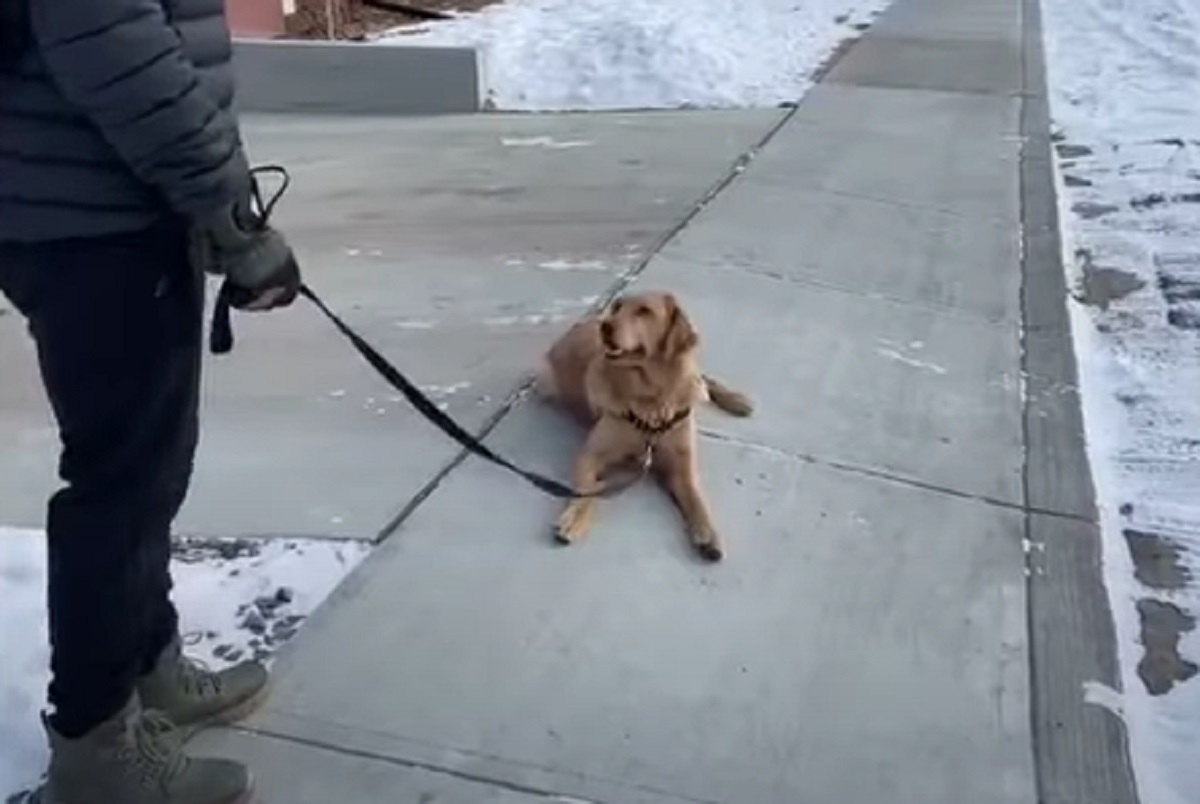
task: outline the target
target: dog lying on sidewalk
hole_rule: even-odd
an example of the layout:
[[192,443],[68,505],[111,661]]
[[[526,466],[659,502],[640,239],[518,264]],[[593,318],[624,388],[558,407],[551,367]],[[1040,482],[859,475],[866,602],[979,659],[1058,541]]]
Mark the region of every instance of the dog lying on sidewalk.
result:
[[[548,352],[536,383],[539,395],[560,405],[591,430],[574,466],[573,485],[580,493],[591,494],[603,490],[605,472],[633,461],[654,472],[679,508],[692,543],[705,560],[721,561],[726,549],[713,523],[697,472],[695,406],[709,401],[733,416],[749,416],[754,409],[749,399],[700,371],[697,360],[699,336],[673,294],[656,292],[628,296],[615,300],[603,314],[585,319],[568,330]],[[556,538],[566,545],[583,538],[594,520],[599,497],[572,499],[557,521]]]

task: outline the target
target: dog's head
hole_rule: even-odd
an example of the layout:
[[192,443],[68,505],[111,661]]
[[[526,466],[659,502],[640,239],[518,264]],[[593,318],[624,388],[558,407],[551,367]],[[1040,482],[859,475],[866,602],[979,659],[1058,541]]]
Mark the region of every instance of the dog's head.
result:
[[645,293],[617,298],[600,319],[600,332],[606,358],[611,361],[632,362],[647,360],[671,361],[684,357],[698,346],[699,339],[696,331],[674,296],[669,293]]

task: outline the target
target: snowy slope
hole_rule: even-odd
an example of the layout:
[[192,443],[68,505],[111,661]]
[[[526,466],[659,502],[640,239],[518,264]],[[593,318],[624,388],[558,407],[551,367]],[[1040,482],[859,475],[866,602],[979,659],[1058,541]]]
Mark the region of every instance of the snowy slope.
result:
[[497,108],[511,110],[551,110],[771,106],[798,99],[810,85],[813,72],[841,41],[854,36],[889,0],[557,0],[509,0],[473,15],[425,26],[422,33],[384,36],[380,44],[471,46],[481,52],[485,84],[491,101]]
[[1200,788],[1200,676],[1200,635],[1194,623],[1200,612],[1200,1],[1182,0],[1043,0],[1067,265],[1077,301],[1071,303],[1091,457],[1102,508],[1106,573],[1121,645],[1125,692],[1123,705],[1143,804],[1195,804]]
[[[298,630],[305,618],[369,552],[366,543],[289,540],[256,541],[234,540],[178,547],[171,566],[176,585],[173,596],[180,613],[181,627],[190,655],[217,669],[243,657],[257,656],[267,659]],[[39,719],[49,675],[45,601],[46,541],[41,532],[0,528],[0,672],[0,802],[36,783],[45,766],[47,750]]]

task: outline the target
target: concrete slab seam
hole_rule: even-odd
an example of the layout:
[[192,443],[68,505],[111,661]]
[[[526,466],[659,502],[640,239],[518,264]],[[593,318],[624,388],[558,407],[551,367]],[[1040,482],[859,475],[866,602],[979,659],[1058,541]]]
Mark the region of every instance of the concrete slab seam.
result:
[[[584,315],[600,311],[638,278],[665,247],[685,230],[707,206],[739,177],[758,154],[794,117],[798,106],[786,110],[761,138],[734,160],[730,167],[673,226],[657,239],[638,262],[618,277],[608,289],[600,294]],[[471,453],[463,448],[416,493],[378,533],[372,540],[376,546],[387,540]],[[534,379],[532,374],[519,381],[494,414],[489,417],[475,435],[480,440],[485,439],[526,396],[532,387]]]
[[1071,512],[1053,510],[1005,500],[924,481],[879,468],[833,459],[829,459],[806,453],[784,450],[757,442],[739,439],[724,433],[706,428],[698,428],[702,437],[754,451],[763,452],[775,457],[830,469],[842,473],[863,477],[957,499],[977,502],[988,506],[1031,516],[1035,515],[1093,525],[1096,521]]
[[[802,98],[793,103],[782,105],[784,112],[759,140],[735,159],[729,170],[714,183],[688,211],[652,245],[645,256],[616,280],[606,293],[601,294],[588,312],[593,313],[604,308],[621,292],[636,280],[666,246],[683,232],[712,201],[733,183],[771,140],[796,117]],[[421,488],[373,538],[372,542],[377,545],[389,538],[412,514],[471,453],[464,449],[456,455]],[[514,408],[525,398],[532,386],[534,378],[530,375],[520,381],[494,414],[487,419],[476,435],[481,440],[487,437]],[[814,84],[823,82],[837,65],[861,40],[860,36],[846,40],[833,50],[814,72]]]
[[[433,763],[330,743],[322,740],[281,733],[268,729],[243,726],[230,726],[230,730],[251,736],[275,740],[335,754],[407,768],[489,786],[515,793],[543,797],[550,801],[567,802],[574,804],[609,804],[599,799],[554,791],[544,787],[514,782],[504,779],[457,769]],[[660,797],[665,796],[685,804],[724,804],[715,800],[697,798],[642,785],[632,785],[592,778],[596,781],[601,781],[635,791]],[[585,779],[590,778],[583,774],[572,774]]]
[[[1029,361],[1029,336],[1026,319],[1026,301],[1029,290],[1028,286],[1029,256],[1027,245],[1028,231],[1024,220],[1028,207],[1026,194],[1029,190],[1023,167],[1033,146],[1028,125],[1028,107],[1034,102],[1029,97],[1030,70],[1028,51],[1032,48],[1028,0],[1022,0],[1020,9],[1022,36],[1021,82],[1022,96],[1019,118],[1021,167],[1018,171],[1021,235],[1019,294],[1022,321],[1019,330],[1020,375],[1022,379],[1021,407],[1021,432],[1022,450],[1021,483],[1023,502],[1028,503],[1031,498],[1030,471],[1030,396],[1027,385]],[[1037,665],[1041,658],[1036,643],[1035,580],[1034,556],[1028,551],[1025,557],[1026,595],[1026,629],[1028,636],[1030,738],[1037,802],[1045,801],[1047,784],[1041,761],[1044,750],[1044,738],[1038,727],[1043,690],[1039,689]],[[1032,517],[1026,513],[1022,522],[1022,538],[1026,544],[1031,544],[1033,536]],[[1040,25],[1033,28],[1040,38]]]
[[[979,316],[948,304],[916,299],[908,299],[884,292],[870,291],[838,284],[809,275],[797,274],[793,275],[765,268],[747,259],[730,259],[722,261],[699,261],[694,264],[698,267],[714,270],[736,270],[752,276],[844,295],[859,299],[877,301],[903,308],[922,311],[952,319],[1003,329],[1010,327],[1016,322],[1003,316]],[[807,271],[808,267],[802,258],[795,263],[798,269]]]
[[[871,194],[827,187],[818,183],[809,189],[813,192],[851,200],[865,201],[893,207],[903,210],[936,214],[959,220],[982,220],[996,224],[1012,224],[1016,221],[1008,220],[1003,217],[984,217],[932,205],[892,198],[877,196]],[[808,121],[797,124],[817,127]]]
[[[1136,804],[1138,799],[1128,751],[1127,734],[1123,723],[1104,722],[1102,734],[1092,740],[1079,735],[1088,727],[1082,701],[1055,700],[1049,693],[1062,697],[1067,689],[1087,681],[1097,661],[1079,655],[1079,645],[1069,638],[1044,646],[1043,591],[1046,582],[1034,550],[1027,549],[1025,561],[1030,704],[1029,708],[1031,745],[1037,801],[1067,804],[1100,804],[1095,795],[1107,796],[1103,804]],[[1031,280],[1033,271],[1054,271],[1054,284],[1066,284],[1060,260],[1059,227],[1055,203],[1036,203],[1030,170],[1052,170],[1049,100],[1045,69],[1040,0],[1020,0],[1021,55],[1020,64],[1021,86],[1019,184],[1020,218],[1020,365],[1022,380],[1022,493],[1026,511],[1022,525],[1026,546],[1035,544],[1035,515],[1028,505],[1033,496],[1031,470],[1035,462],[1051,463],[1054,459],[1045,453],[1035,455],[1032,446],[1033,395],[1029,393],[1031,349],[1046,350],[1047,342],[1029,337],[1043,330],[1031,313]],[[1085,639],[1103,632],[1105,645],[1090,646],[1095,653],[1115,654],[1116,646],[1106,597],[1087,606],[1088,591],[1094,596],[1101,583],[1095,562],[1079,561],[1075,547],[1060,540],[1043,540],[1041,564],[1066,564],[1071,577],[1054,581],[1064,586],[1076,611],[1069,614],[1084,623]],[[1034,252],[1030,239],[1049,236],[1055,241],[1055,248]],[[1046,679],[1065,674],[1065,689],[1046,689]],[[1053,704],[1056,722],[1057,731],[1044,723],[1044,711]],[[1075,480],[1085,484],[1095,506],[1090,477]],[[1058,334],[1072,352],[1069,329]],[[1082,435],[1069,448],[1083,451]],[[1063,756],[1076,756],[1075,762],[1062,763]],[[1070,439],[1064,428],[1058,428],[1062,438]],[[1118,733],[1115,740],[1109,737],[1112,729]],[[1108,617],[1107,629],[1099,621]],[[1048,658],[1047,646],[1056,652]]]
[[[232,729],[251,736],[262,737],[295,744],[340,755],[417,770],[475,783],[483,784],[511,792],[548,798],[552,800],[560,795],[550,790],[516,783],[418,761],[336,745],[318,740],[283,734],[261,729],[236,727]],[[578,799],[583,804],[604,804],[596,800]]]

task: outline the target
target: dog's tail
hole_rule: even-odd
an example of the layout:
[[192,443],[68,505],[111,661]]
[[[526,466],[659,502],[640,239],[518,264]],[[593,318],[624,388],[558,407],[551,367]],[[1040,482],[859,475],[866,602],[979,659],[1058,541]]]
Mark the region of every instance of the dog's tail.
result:
[[707,388],[709,399],[719,408],[733,416],[740,417],[747,417],[751,415],[754,409],[753,404],[749,398],[743,394],[730,388],[710,375],[704,374],[703,378]]

